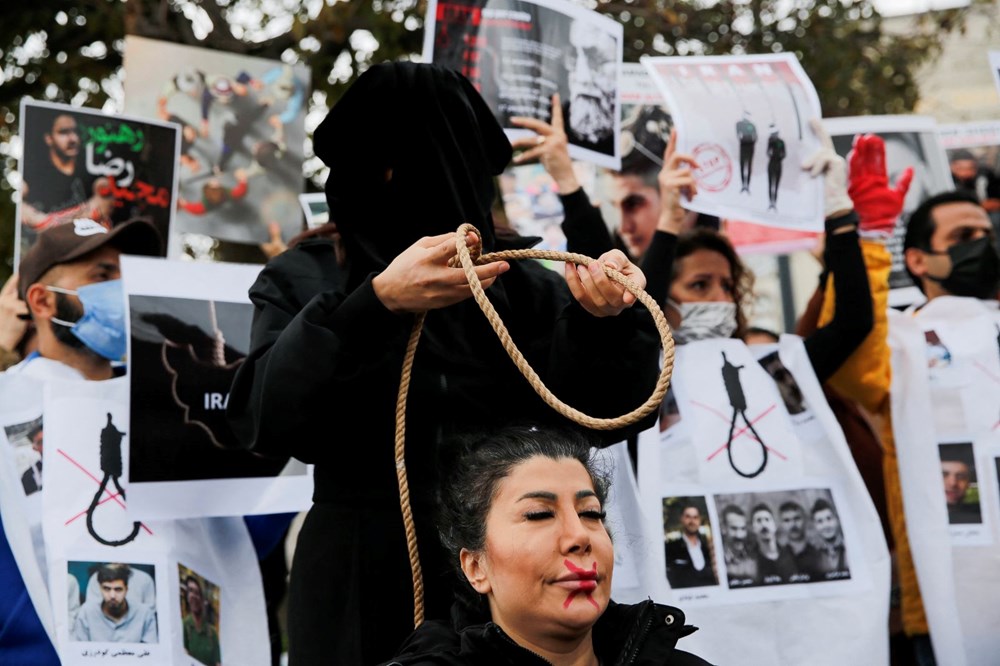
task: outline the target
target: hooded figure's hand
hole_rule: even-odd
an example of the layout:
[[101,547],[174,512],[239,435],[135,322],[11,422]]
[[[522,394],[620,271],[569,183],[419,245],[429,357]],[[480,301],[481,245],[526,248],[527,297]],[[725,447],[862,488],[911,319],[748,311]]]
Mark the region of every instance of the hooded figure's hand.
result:
[[612,250],[603,254],[594,262],[587,266],[566,264],[565,273],[568,285],[574,297],[586,311],[598,317],[616,316],[636,302],[636,297],[620,285],[609,278],[602,268],[606,265],[616,269],[627,277],[639,288],[644,289],[646,285],[646,279],[639,267],[629,261],[625,254],[619,250]]
[[[460,267],[449,267],[449,260],[457,255],[455,232],[422,238],[398,255],[387,268],[371,281],[376,295],[386,308],[395,313],[413,313],[442,308],[464,300],[472,295],[464,270]],[[500,261],[474,267],[484,289],[492,285],[496,278],[510,268],[508,262]],[[466,239],[467,245],[471,247],[477,242],[476,235],[469,233]]]

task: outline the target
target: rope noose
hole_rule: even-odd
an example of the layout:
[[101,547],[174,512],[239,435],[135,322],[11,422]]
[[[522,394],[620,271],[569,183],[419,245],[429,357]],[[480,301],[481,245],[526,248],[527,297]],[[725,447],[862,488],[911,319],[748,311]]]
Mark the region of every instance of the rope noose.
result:
[[[466,245],[466,235],[471,232],[481,239],[478,231],[472,224],[462,224],[455,233],[458,256],[475,300],[487,318],[509,356],[537,394],[558,413],[579,424],[595,430],[613,430],[634,424],[658,408],[667,390],[674,362],[674,342],[666,319],[656,301],[619,271],[603,265],[606,275],[635,296],[650,312],[658,329],[663,350],[663,364],[654,391],[644,403],[625,415],[613,418],[594,418],[560,401],[545,385],[518,349],[485,292],[474,270],[476,264],[484,264],[499,260],[542,259],[588,266],[596,260],[581,254],[541,250],[511,250],[480,255],[481,240],[472,251]],[[424,620],[423,583],[411,506],[405,462],[405,412],[414,356],[426,313],[417,314],[408,342],[404,358],[396,406],[395,462],[401,507],[413,582],[414,600],[414,626],[419,626]]]
[[123,472],[123,465],[121,451],[121,442],[125,434],[117,429],[112,422],[112,415],[107,413],[107,423],[100,433],[100,459],[103,478],[86,514],[86,523],[88,531],[95,540],[104,545],[115,547],[130,543],[136,538],[141,527],[141,522],[134,521],[132,533],[123,539],[114,541],[105,539],[96,532],[93,523],[93,516],[107,487],[109,480],[113,483],[122,499],[125,500],[125,492],[120,484],[119,479]]

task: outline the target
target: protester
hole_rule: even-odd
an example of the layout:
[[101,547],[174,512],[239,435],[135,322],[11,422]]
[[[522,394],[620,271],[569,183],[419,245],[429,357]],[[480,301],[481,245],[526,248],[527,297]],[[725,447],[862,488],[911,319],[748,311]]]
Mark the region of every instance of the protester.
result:
[[[407,469],[424,580],[427,618],[446,616],[452,587],[430,518],[437,479],[436,452],[443,438],[466,428],[495,426],[520,418],[565,424],[520,377],[474,302],[463,271],[446,263],[456,254],[454,231],[464,221],[477,226],[485,252],[514,245],[496,238],[489,212],[494,197],[493,178],[510,161],[511,147],[488,108],[465,77],[432,65],[386,63],[370,68],[340,100],[314,134],[316,152],[331,168],[326,195],[345,250],[346,271],[341,275],[332,242],[304,242],[273,260],[250,292],[256,311],[250,353],[237,375],[229,401],[230,421],[245,446],[261,453],[288,455],[316,464],[314,504],[298,538],[290,591],[290,656],[293,664],[369,664],[388,657],[412,628],[411,580],[392,454],[396,392],[414,312],[429,310],[416,356],[406,417]],[[653,388],[656,372],[657,339],[649,315],[597,268],[567,268],[565,279],[533,262],[494,262],[475,269],[489,296],[533,367],[556,394],[584,412],[607,417],[630,412]],[[643,274],[618,251],[600,256],[644,286]],[[614,377],[615,391],[603,390],[598,379]],[[620,431],[605,434],[608,444],[622,439]],[[633,428],[649,427],[653,415]],[[405,120],[395,112],[407,108]]]
[[29,334],[30,321],[27,306],[18,294],[18,276],[14,273],[4,284],[0,292],[0,372],[17,363],[23,358],[22,346]]
[[411,666],[438,664],[473,664],[487,666],[505,664],[542,665],[652,663],[665,665],[706,664],[702,659],[676,648],[676,642],[696,629],[685,625],[682,611],[648,601],[632,606],[617,604],[609,599],[615,552],[603,518],[609,482],[594,468],[587,440],[576,435],[542,428],[512,427],[471,440],[442,483],[440,534],[460,583],[451,622],[441,620],[425,623],[411,635],[390,665]]

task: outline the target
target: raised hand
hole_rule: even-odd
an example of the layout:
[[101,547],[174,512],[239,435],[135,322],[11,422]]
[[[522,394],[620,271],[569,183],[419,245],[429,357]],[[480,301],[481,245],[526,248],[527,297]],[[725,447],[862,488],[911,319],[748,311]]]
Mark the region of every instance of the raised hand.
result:
[[568,151],[568,140],[565,131],[559,95],[555,93],[552,98],[552,124],[537,119],[517,116],[509,119],[512,124],[535,131],[536,136],[523,137],[512,142],[513,149],[524,149],[513,160],[515,164],[522,164],[537,159],[556,182],[560,194],[566,195],[580,188]]
[[856,135],[849,158],[849,177],[848,192],[860,221],[860,231],[885,236],[891,235],[898,217],[902,211],[906,195],[913,177],[913,168],[909,167],[901,174],[894,188],[889,185],[885,157],[885,147],[883,141],[878,135]]
[[663,156],[663,166],[658,176],[658,181],[661,200],[661,213],[657,229],[674,233],[679,233],[684,214],[682,206],[682,197],[689,201],[697,195],[697,185],[694,172],[699,166],[696,160],[689,154],[676,152],[677,129],[671,129],[669,140]]

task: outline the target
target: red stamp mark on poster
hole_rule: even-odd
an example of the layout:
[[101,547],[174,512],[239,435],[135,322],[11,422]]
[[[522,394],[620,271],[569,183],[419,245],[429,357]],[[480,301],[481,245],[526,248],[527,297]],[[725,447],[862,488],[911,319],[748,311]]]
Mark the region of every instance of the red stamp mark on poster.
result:
[[709,143],[701,143],[693,149],[693,156],[700,166],[694,173],[699,187],[710,192],[719,192],[724,190],[732,180],[732,161],[727,152],[717,144]]

